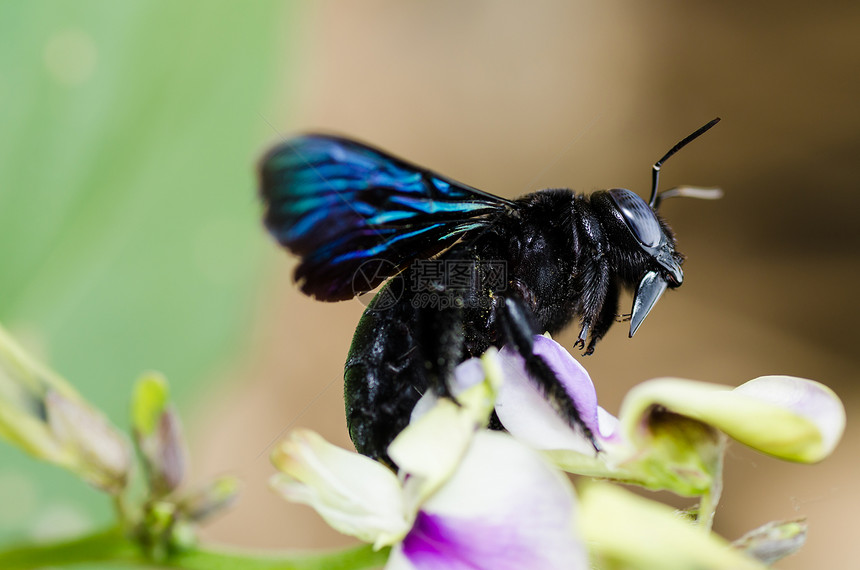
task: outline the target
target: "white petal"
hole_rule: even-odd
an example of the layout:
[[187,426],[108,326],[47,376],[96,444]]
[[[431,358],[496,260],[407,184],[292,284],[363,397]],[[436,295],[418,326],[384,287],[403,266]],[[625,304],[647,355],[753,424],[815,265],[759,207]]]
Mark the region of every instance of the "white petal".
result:
[[454,475],[423,506],[413,528],[401,544],[395,547],[387,568],[502,570],[529,568],[574,570],[588,567],[585,550],[575,533],[575,500],[570,482],[553,468],[536,452],[503,433],[482,431],[477,434]]
[[419,399],[416,403],[411,413],[410,419],[410,423],[414,423],[428,412],[435,406],[439,399],[433,390],[427,390]]
[[598,405],[598,413],[599,439],[604,443],[608,441],[614,442],[619,441],[621,437],[620,432],[620,423],[618,419],[603,408]]
[[389,446],[388,454],[404,473],[409,473],[409,478],[406,482],[407,496],[407,507],[411,510],[447,481],[458,465],[470,442],[478,426],[472,414],[465,408],[448,399],[438,399],[435,406],[406,427]]
[[[493,383],[494,377],[491,373],[496,368],[495,361],[499,352],[492,346],[481,358],[471,358],[461,363],[455,368],[453,376],[449,381],[449,390],[460,405],[471,409],[478,424],[485,424],[490,413],[497,388]],[[418,401],[414,407],[410,417],[410,424],[415,422],[433,408],[440,399],[433,390],[427,390]]]
[[845,409],[837,395],[828,387],[815,381],[788,376],[773,376],[760,377],[743,384],[734,390],[736,394],[741,394],[790,410],[812,422],[819,430],[823,442],[818,457],[810,457],[811,461],[825,457],[831,453],[838,443],[844,431],[846,419]]
[[[471,358],[458,365],[455,369],[454,374],[449,383],[449,389],[452,395],[456,398],[469,389],[479,384],[484,381],[485,377],[484,365],[481,359],[477,358]],[[414,407],[410,419],[410,423],[414,423],[434,407],[439,399],[433,390],[427,390],[418,401]]]
[[49,390],[45,397],[45,402],[49,425],[57,440],[74,449],[79,458],[79,473],[92,484],[108,492],[117,493],[124,488],[130,466],[130,450],[124,438],[112,424],[98,411],[90,407],[86,403],[70,398],[59,392]]
[[816,382],[787,376],[772,376],[755,380],[742,387],[733,390],[725,386],[681,379],[667,378],[652,380],[635,387],[625,398],[620,416],[625,435],[633,442],[641,440],[641,424],[643,416],[652,406],[659,405],[675,413],[694,419],[718,429],[740,442],[760,451],[783,459],[805,462],[819,461],[830,453],[841,435],[844,424],[844,410],[840,401],[829,389]]
[[334,529],[380,546],[393,543],[400,539],[409,528],[405,515],[401,486],[395,474],[383,465],[366,457],[330,444],[317,434],[309,430],[297,430],[273,452],[272,462],[284,473],[273,477],[270,484],[289,500],[306,504],[314,508]]

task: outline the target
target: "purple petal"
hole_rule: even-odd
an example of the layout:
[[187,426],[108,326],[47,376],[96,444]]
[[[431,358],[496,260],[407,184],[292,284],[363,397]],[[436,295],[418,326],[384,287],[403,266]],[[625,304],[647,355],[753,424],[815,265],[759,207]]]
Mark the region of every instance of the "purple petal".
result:
[[540,455],[504,433],[479,432],[453,478],[424,504],[406,538],[393,552],[388,568],[413,568],[423,570],[513,570],[529,568],[574,570],[587,567],[584,550],[573,529],[576,504],[569,482],[547,464]]
[[584,422],[594,433],[598,433],[598,425],[597,398],[596,391],[588,373],[580,363],[563,347],[553,340],[541,335],[535,336],[534,352],[543,358],[554,372],[573,401]]
[[531,536],[510,523],[493,527],[474,520],[456,519],[420,512],[409,534],[402,544],[403,553],[415,567],[421,570],[473,570],[484,569],[501,570],[546,567],[536,564],[535,545],[529,544]]
[[478,525],[472,520],[458,520],[420,512],[409,534],[403,542],[402,546],[404,553],[414,566],[423,570],[465,569],[474,570],[479,562],[486,567],[500,568],[495,560],[501,554],[511,568],[522,568],[530,561],[531,553],[528,549],[524,554],[512,551],[509,547],[516,537],[510,535],[510,529]]
[[[496,412],[505,428],[518,438],[539,449],[569,449],[593,455],[593,447],[582,435],[571,429],[566,419],[561,417],[549,404],[526,372],[524,359],[513,349],[507,346],[500,351],[499,356],[504,376],[497,400]],[[573,401],[584,423],[596,437],[608,436],[612,429],[605,420],[602,431],[598,417],[597,396],[592,382],[584,368],[558,343],[543,336],[535,336],[534,352],[543,358],[554,372]]]
[[454,393],[458,394],[478,384],[484,380],[485,374],[484,368],[480,358],[472,358],[463,362],[455,368],[454,377],[451,382]]

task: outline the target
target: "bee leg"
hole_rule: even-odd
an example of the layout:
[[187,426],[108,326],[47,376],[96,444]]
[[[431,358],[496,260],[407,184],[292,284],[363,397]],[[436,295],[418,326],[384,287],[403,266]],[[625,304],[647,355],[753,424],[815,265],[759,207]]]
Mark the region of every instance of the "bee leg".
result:
[[513,295],[505,297],[502,312],[502,321],[506,344],[511,344],[524,359],[528,373],[546,399],[561,416],[575,429],[579,431],[590,441],[597,452],[599,448],[593,434],[589,428],[585,425],[573,400],[557,377],[555,373],[542,357],[534,353],[534,337],[537,333],[533,315],[520,296]]
[[416,324],[416,341],[426,368],[429,387],[439,396],[457,400],[451,392],[448,380],[453,374],[456,366],[465,359],[464,332],[464,311],[462,302],[458,303],[459,296],[441,297],[451,300],[447,307],[433,306],[421,308],[417,313]]
[[[585,323],[582,327],[578,336],[577,340],[573,346],[576,349],[583,349],[585,346],[585,341],[588,337],[589,329],[589,324]],[[588,346],[591,348],[591,345]],[[587,353],[590,354],[590,352]]]
[[592,339],[583,355],[588,355],[592,353],[596,344],[595,337],[603,336],[605,330],[596,335],[597,330],[595,326],[601,318],[602,311],[611,283],[609,260],[605,245],[606,239],[601,225],[591,210],[581,208],[578,212],[582,223],[579,236],[581,244],[588,244],[587,255],[580,256],[580,262],[579,289],[582,293],[578,309],[581,316],[581,329],[574,348],[583,349],[590,333]]
[[593,353],[597,343],[606,333],[614,323],[617,310],[618,300],[618,287],[614,282],[610,282],[604,302],[591,334],[591,340],[584,355],[589,355]]
[[[583,349],[585,345],[590,333],[591,340],[584,355],[592,354],[597,341],[603,336],[608,328],[603,325],[604,308],[607,300],[611,295],[607,294],[611,288],[608,265],[603,258],[598,258],[585,273],[583,283],[583,291],[588,292],[583,296],[580,307],[582,316],[581,320],[582,326],[577,340],[574,344],[574,348]],[[617,296],[616,292],[612,298],[614,303]]]

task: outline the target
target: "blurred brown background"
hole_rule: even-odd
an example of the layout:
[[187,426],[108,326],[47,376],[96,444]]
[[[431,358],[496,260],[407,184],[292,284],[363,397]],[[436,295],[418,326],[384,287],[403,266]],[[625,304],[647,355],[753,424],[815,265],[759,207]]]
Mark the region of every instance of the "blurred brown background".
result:
[[[809,3],[685,2],[392,2],[327,2],[307,4],[283,63],[297,66],[281,99],[259,113],[273,128],[271,139],[299,130],[324,129],[352,135],[487,191],[511,197],[546,187],[568,187],[584,192],[618,185],[648,195],[651,164],[675,142],[716,115],[724,121],[669,162],[663,171],[662,188],[680,184],[722,186],[726,197],[719,202],[668,201],[662,211],[677,232],[680,248],[688,257],[684,287],[665,296],[633,341],[622,325],[614,328],[586,364],[604,406],[613,412],[630,386],[655,376],[672,375],[736,385],[759,375],[781,373],[818,379],[836,389],[848,409],[848,431],[834,456],[817,466],[792,466],[731,445],[726,467],[724,496],[716,517],[716,530],[731,539],[769,520],[806,516],[810,522],[809,542],[801,553],[780,563],[779,568],[848,568],[856,550],[854,512],[860,507],[858,430],[852,419],[858,405],[858,248],[860,121],[860,4],[854,2]],[[292,256],[272,255],[281,270],[259,302],[257,325],[248,334],[257,348],[240,367],[226,372],[229,386],[201,401],[194,431],[195,474],[231,471],[252,482],[235,510],[209,527],[208,536],[250,546],[313,547],[347,543],[306,507],[286,505],[258,483],[274,471],[266,458],[274,441],[295,425],[313,428],[329,439],[348,447],[342,408],[342,366],[354,327],[363,309],[359,303],[321,304],[300,295],[291,284]],[[559,341],[571,347],[577,331],[570,329]]]

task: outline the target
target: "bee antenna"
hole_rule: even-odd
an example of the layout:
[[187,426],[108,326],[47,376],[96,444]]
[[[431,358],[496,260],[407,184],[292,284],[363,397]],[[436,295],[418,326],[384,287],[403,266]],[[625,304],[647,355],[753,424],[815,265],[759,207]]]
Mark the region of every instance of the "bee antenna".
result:
[[649,201],[649,205],[652,209],[659,205],[658,198],[658,183],[660,170],[663,163],[685,146],[707,131],[720,121],[719,116],[698,129],[694,132],[686,137],[669,150],[666,154],[655,163],[652,168],[652,186],[651,195]]
[[707,188],[682,186],[669,189],[661,192],[657,195],[655,204],[653,207],[655,210],[659,208],[663,200],[674,197],[687,197],[714,200],[722,197],[724,192],[719,188]]

